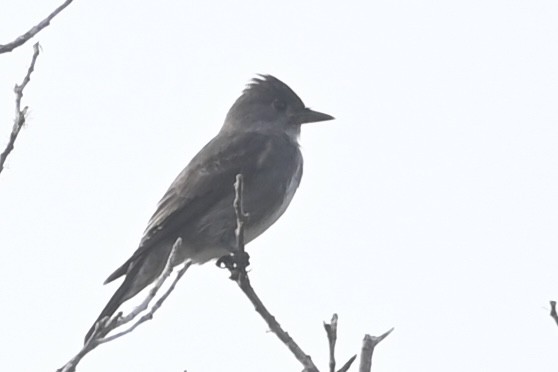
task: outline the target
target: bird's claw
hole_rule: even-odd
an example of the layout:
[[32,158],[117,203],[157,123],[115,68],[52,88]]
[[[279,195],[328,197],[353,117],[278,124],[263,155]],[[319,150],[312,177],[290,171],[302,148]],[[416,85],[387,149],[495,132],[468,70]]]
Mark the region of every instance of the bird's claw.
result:
[[221,268],[225,268],[231,271],[244,270],[249,266],[249,257],[248,253],[244,252],[234,252],[230,254],[223,256],[217,260],[216,265]]

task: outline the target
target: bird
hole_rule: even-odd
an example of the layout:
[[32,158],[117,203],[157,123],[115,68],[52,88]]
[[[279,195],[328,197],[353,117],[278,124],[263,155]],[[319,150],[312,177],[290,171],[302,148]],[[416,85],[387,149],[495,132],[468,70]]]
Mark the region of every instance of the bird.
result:
[[247,85],[228,112],[221,128],[217,135],[204,146],[178,175],[161,199],[149,221],[136,251],[106,279],[104,285],[124,276],[123,281],[106,305],[85,337],[85,344],[90,339],[99,321],[114,314],[123,303],[157,280],[165,267],[174,243],[179,237],[183,240],[175,255],[173,267],[189,260],[194,264],[202,264],[231,254],[236,247],[235,227],[236,221],[233,203],[235,193],[234,182],[237,174],[241,174],[244,180],[243,207],[248,216],[245,222],[244,239],[246,244],[255,239],[275,223],[288,207],[300,183],[303,171],[303,159],[299,144],[299,138],[302,124],[332,120],[333,116],[309,109],[288,85],[271,75],[257,75]]

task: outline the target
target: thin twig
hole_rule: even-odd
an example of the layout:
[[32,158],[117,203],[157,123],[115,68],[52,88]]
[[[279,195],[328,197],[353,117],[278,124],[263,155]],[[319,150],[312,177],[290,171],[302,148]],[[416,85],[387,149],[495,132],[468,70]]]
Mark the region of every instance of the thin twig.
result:
[[233,207],[235,212],[236,218],[236,226],[235,230],[236,246],[239,252],[245,253],[244,226],[248,217],[244,210],[243,204],[244,182],[242,174],[237,174],[234,185],[235,191],[235,197],[233,201]]
[[356,360],[357,356],[355,353],[345,364],[342,368],[337,371],[340,372],[347,372],[350,367],[351,367],[352,363]]
[[337,338],[337,328],[338,318],[337,314],[333,314],[330,324],[324,322],[324,327],[326,331],[328,340],[329,348],[329,372],[335,372],[336,363],[335,358],[335,346]]
[[[164,268],[154,285],[150,290],[148,294],[141,304],[135,308],[130,314],[122,318],[120,322],[116,324],[115,328],[131,322],[135,317],[148,308],[149,304],[155,297],[161,287],[171,274],[173,270],[173,263],[178,252],[181,248],[182,240],[179,236],[175,242],[172,248]],[[191,264],[191,262],[187,262],[184,269],[180,271],[183,273],[176,277],[168,291],[167,291],[151,309],[150,312],[152,314],[160,307],[160,303],[157,307],[157,303],[163,302],[173,289],[177,282],[182,276],[185,271]]]
[[70,4],[74,0],[67,0],[39,23],[31,28],[31,29],[24,34],[18,37],[13,41],[3,45],[0,45],[0,54],[13,51],[16,48],[22,45],[26,42],[32,38],[43,29],[49,25],[53,18],[57,15]]
[[375,347],[395,329],[392,328],[380,336],[376,337],[376,336],[365,335],[363,342],[363,345],[361,351],[361,358],[360,363],[359,372],[370,372],[372,365],[372,357]]
[[[183,240],[179,237],[175,242],[170,252],[162,272],[150,289],[147,295],[140,304],[133,309],[130,313],[123,317],[121,313],[119,313],[109,319],[101,319],[96,325],[97,327],[86,342],[94,341],[98,344],[101,344],[116,338],[120,337],[120,334],[115,335],[116,337],[105,337],[108,333],[129,323],[135,319],[139,314],[148,309],[150,303],[155,297],[157,293],[171,273],[173,269],[172,263],[175,259],[176,253],[179,250]],[[132,327],[135,328],[137,324]]]
[[[289,349],[294,356],[304,367],[304,372],[320,372],[312,361],[310,356],[306,354],[280,325],[263,304],[253,289],[246,271],[246,266],[239,263],[241,261],[235,258],[237,254],[245,255],[244,238],[244,224],[246,223],[247,215],[243,209],[243,177],[239,173],[234,184],[235,196],[233,204],[236,218],[236,227],[235,232],[237,245],[236,250],[231,256],[224,256],[231,260],[223,260],[224,265],[231,271],[231,279],[235,280],[241,289],[267,324],[269,328]],[[364,339],[361,355],[360,372],[370,372],[372,356],[375,346],[392,332],[393,328],[378,337],[366,335]],[[335,372],[335,346],[337,338],[337,330],[338,316],[334,314],[330,324],[324,323],[324,327],[328,337],[330,355],[329,372]],[[350,367],[356,358],[354,354],[343,366],[338,372],[347,372]]]
[[98,345],[91,343],[87,343],[89,344],[84,345],[82,349],[67,363],[62,367],[57,370],[57,372],[74,372],[77,366],[83,357],[96,347]]
[[[260,314],[272,332],[286,345],[296,358],[304,367],[304,371],[313,372],[318,372],[318,370],[312,361],[309,355],[303,352],[296,342],[285,332],[263,304],[251,286],[245,267],[240,266],[236,270],[232,269],[232,278],[237,273],[236,281],[238,285],[254,306],[256,311]],[[237,174],[235,185],[235,211],[237,227],[235,231],[238,246],[236,247],[238,252],[245,253],[244,247],[243,228],[247,217],[242,208],[243,188],[243,179],[241,174]]]
[[290,336],[287,332],[285,332],[273,316],[263,304],[252,288],[247,273],[242,273],[237,281],[238,285],[254,306],[256,311],[260,314],[267,324],[269,328],[289,349],[298,361],[304,366],[304,370],[310,372],[318,372],[317,368],[312,361],[310,356],[306,354]]
[[141,324],[152,319],[155,313],[160,307],[174,289],[177,283],[184,274],[191,264],[191,261],[185,262],[183,267],[178,271],[172,283],[166,291],[144,315],[140,318],[130,327],[122,331],[111,336],[107,336],[107,334],[129,323],[133,320],[142,312],[148,309],[148,306],[164,283],[172,273],[176,255],[182,244],[182,239],[178,238],[172,248],[162,273],[157,280],[142,303],[129,314],[123,317],[121,312],[110,318],[103,318],[96,324],[94,332],[86,342],[81,350],[65,365],[56,371],[59,372],[74,372],[77,365],[83,357],[98,346],[121,337],[131,332]]
[[184,265],[177,273],[177,274],[168,290],[157,300],[148,313],[144,314],[133,326],[126,330],[111,336],[103,338],[100,343],[105,343],[121,337],[131,332],[141,324],[147,321],[152,319],[156,311],[160,308],[163,303],[174,289],[176,285],[186,271],[191,265],[193,261],[187,261]]
[[556,301],[550,301],[551,310],[550,312],[550,316],[553,318],[557,325],[558,325],[558,315],[556,307],[557,303]]
[[[336,365],[335,354],[335,347],[337,339],[337,334],[338,318],[337,314],[333,314],[331,321],[331,323],[324,323],[324,327],[327,335],[329,347],[329,372],[335,372]],[[350,367],[358,355],[354,355],[336,372],[346,372]]]
[[40,52],[40,47],[39,43],[35,43],[33,47],[34,51],[31,62],[26,75],[20,85],[16,84],[14,88],[14,91],[16,95],[15,106],[15,117],[14,122],[8,143],[4,151],[0,155],[0,173],[3,171],[6,159],[13,149],[16,140],[21,129],[25,124],[28,107],[26,106],[21,110],[21,102],[23,95],[23,90],[30,81],[31,75],[34,70],[36,61]]

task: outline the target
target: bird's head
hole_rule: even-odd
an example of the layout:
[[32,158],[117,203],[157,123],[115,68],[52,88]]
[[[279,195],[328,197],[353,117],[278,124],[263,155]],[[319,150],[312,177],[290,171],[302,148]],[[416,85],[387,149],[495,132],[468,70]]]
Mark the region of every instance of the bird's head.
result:
[[312,110],[306,107],[302,101],[290,87],[271,75],[260,75],[251,81],[241,95],[232,106],[228,113],[222,130],[229,131],[259,131],[273,133],[285,133],[295,138],[299,136],[301,124],[335,119],[332,116]]

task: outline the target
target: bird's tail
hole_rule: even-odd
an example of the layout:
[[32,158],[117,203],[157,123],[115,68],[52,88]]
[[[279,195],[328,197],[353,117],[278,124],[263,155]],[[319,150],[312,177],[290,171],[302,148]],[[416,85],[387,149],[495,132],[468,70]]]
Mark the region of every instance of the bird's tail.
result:
[[101,320],[106,317],[111,317],[115,313],[122,303],[130,298],[129,293],[129,286],[126,279],[113,295],[96,320],[92,326],[88,331],[85,337],[84,342],[85,344],[89,340],[95,330],[97,323]]
[[[167,260],[170,248],[165,251],[153,251],[148,254],[141,255],[133,260],[128,260],[128,267],[126,267],[125,278],[123,282],[113,295],[92,326],[87,333],[84,342],[87,343],[93,333],[98,322],[104,318],[112,316],[124,302],[133,297],[157,279],[163,270]],[[114,280],[113,276],[118,273],[118,276],[121,276],[120,272],[124,265],[108,278]]]

